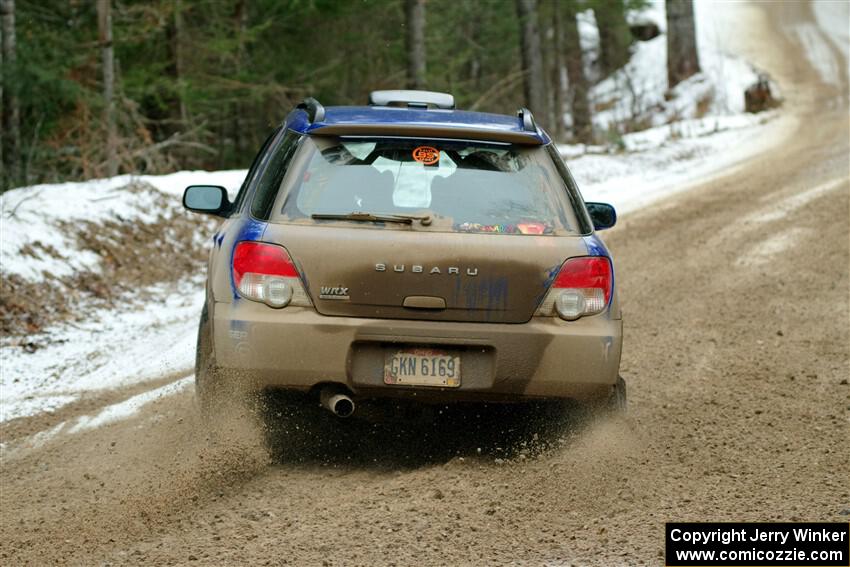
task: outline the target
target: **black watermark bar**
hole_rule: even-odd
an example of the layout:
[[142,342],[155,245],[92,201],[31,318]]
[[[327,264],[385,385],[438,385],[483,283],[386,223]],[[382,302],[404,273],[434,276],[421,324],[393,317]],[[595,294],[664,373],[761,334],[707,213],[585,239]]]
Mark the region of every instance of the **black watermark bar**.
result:
[[704,567],[718,566],[751,567],[795,566],[806,567],[850,567],[850,524],[846,523],[667,523],[665,539],[665,562],[668,567]]

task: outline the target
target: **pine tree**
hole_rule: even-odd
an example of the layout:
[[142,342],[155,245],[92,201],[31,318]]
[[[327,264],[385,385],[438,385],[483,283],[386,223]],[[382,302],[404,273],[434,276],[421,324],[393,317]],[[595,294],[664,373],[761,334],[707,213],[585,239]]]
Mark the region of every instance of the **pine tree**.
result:
[[[136,0],[44,3],[1,0],[4,27],[17,24],[16,39],[3,29],[2,153],[3,173],[32,182],[48,182],[110,174],[118,170],[158,173],[179,169],[245,167],[272,125],[279,124],[291,107],[309,94],[327,104],[362,104],[370,90],[410,85],[453,92],[459,107],[512,114],[523,96],[540,123],[558,128],[556,103],[559,68],[570,68],[566,29],[563,48],[554,53],[554,8],[573,5],[565,0],[515,0],[515,10],[494,9],[479,0],[395,0],[352,2],[333,0]],[[572,90],[561,94],[560,108],[569,107]],[[112,24],[100,16],[111,10]]]

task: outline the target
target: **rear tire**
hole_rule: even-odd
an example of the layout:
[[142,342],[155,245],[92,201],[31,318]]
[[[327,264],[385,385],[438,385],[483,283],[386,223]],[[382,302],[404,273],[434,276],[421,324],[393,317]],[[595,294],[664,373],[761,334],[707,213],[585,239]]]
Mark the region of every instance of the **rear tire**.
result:
[[249,409],[247,392],[242,390],[235,376],[229,375],[223,370],[217,366],[214,353],[211,324],[206,304],[202,311],[199,326],[195,367],[195,388],[196,402],[203,421],[206,425],[208,430],[214,425],[221,425],[227,418],[244,417]]
[[202,311],[199,324],[196,353],[195,370],[195,397],[201,417],[206,424],[210,423],[214,410],[214,391],[218,382],[218,374],[212,348],[212,338],[207,307],[205,303]]
[[615,414],[624,413],[627,409],[627,387],[625,381],[622,376],[618,376],[617,380],[613,388],[608,401],[607,408],[609,412]]

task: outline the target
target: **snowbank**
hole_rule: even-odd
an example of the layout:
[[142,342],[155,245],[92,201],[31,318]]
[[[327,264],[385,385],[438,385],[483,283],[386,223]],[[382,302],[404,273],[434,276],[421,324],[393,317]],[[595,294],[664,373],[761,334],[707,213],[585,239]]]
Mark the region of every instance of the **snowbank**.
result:
[[[193,365],[197,322],[203,300],[203,278],[196,276],[180,282],[141,289],[139,295],[154,298],[143,305],[128,301],[110,309],[96,309],[84,299],[76,308],[87,315],[82,321],[60,323],[43,332],[21,337],[5,336],[0,343],[0,422],[19,417],[56,409],[75,401],[85,394],[134,384],[171,374],[187,374]],[[40,286],[56,285],[55,278],[101,269],[101,255],[79,248],[79,242],[64,228],[71,224],[93,223],[97,226],[117,220],[151,224],[162,214],[172,217],[184,214],[180,198],[186,186],[193,184],[213,184],[225,186],[234,197],[246,174],[245,170],[215,172],[187,171],[159,176],[125,176],[84,182],[40,185],[15,189],[0,196],[0,263],[4,277],[17,276]],[[209,235],[198,229],[197,239],[206,243]]]
[[818,26],[844,55],[845,63],[850,71],[850,24],[850,3],[831,0],[815,0],[811,3]]
[[[850,3],[837,1],[817,0],[811,4],[817,25],[807,23],[795,25],[795,30],[801,42],[805,47],[806,55],[825,83],[840,87],[842,83],[841,72],[845,72],[845,77],[850,75],[850,7]],[[840,52],[840,58],[835,55],[834,48]]]
[[[73,239],[62,227],[63,222],[88,221],[97,222],[118,218],[143,222],[154,222],[154,213],[163,210],[161,199],[171,197],[174,201],[168,209],[179,212],[182,193],[188,184],[215,184],[224,186],[235,195],[246,173],[245,169],[219,172],[187,171],[161,176],[137,176],[125,175],[107,179],[70,183],[37,185],[12,190],[0,195],[0,264],[5,275],[15,274],[32,281],[42,281],[45,271],[56,278],[88,269],[95,269],[100,260],[99,256],[89,251],[77,250]],[[143,191],[129,192],[122,189],[133,182],[150,183],[158,192]]]
[[[661,35],[649,41],[635,43],[630,61],[623,69],[593,87],[590,96],[598,112],[593,117],[595,129],[602,132],[627,126],[629,131],[642,126],[657,126],[676,120],[737,114],[744,112],[744,90],[757,81],[757,70],[740,56],[727,51],[731,23],[739,19],[740,3],[694,2],[698,51],[702,72],[678,85],[669,94],[666,70],[667,45],[664,0],[653,0],[640,14],[641,18],[655,22],[662,31]],[[589,26],[585,15],[581,29],[586,44],[598,43],[598,32]]]
[[704,181],[724,169],[758,154],[784,135],[785,124],[775,119],[776,112],[714,117],[682,121],[622,136],[622,152],[604,146],[561,145],[559,150],[577,181],[585,200],[611,203],[621,215],[678,192],[684,191],[694,184]]
[[[701,181],[716,172],[759,153],[784,134],[785,125],[771,123],[780,113],[773,111],[755,115],[744,112],[744,91],[758,79],[758,70],[732,50],[738,45],[736,34],[745,33],[753,21],[747,11],[753,8],[741,2],[695,2],[695,21],[701,72],[668,91],[666,67],[667,48],[665,7],[664,0],[652,0],[639,12],[629,12],[631,21],[654,22],[663,33],[652,40],[635,42],[629,64],[593,87],[590,96],[596,111],[593,119],[596,132],[610,132],[608,145],[587,146],[582,144],[560,145],[558,149],[572,170],[586,199],[612,203],[621,213],[631,211]],[[592,61],[598,56],[599,36],[592,10],[580,13],[578,19],[582,47],[586,51],[585,68],[592,79],[599,73]],[[821,8],[836,11],[834,5]]]
[[57,409],[90,394],[132,385],[170,375],[179,376],[190,373],[194,363],[195,345],[198,321],[204,298],[203,279],[196,279],[156,290],[160,301],[151,301],[142,308],[127,305],[112,309],[93,310],[89,320],[82,324],[61,324],[42,334],[30,337],[35,351],[8,343],[1,345],[2,370],[0,374],[0,422],[20,417]]

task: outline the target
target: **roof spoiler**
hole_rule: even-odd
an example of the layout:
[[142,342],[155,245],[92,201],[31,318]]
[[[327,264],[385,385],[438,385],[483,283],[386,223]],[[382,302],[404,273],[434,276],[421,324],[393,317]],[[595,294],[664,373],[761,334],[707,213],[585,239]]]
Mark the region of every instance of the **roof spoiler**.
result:
[[537,126],[533,116],[529,109],[523,107],[517,111],[517,115],[519,118],[523,130],[531,132],[537,132]]
[[378,106],[395,106],[428,108],[451,109],[455,109],[455,104],[453,95],[446,93],[428,91],[412,90],[383,90],[379,91],[372,91],[369,96],[369,105]]
[[306,112],[311,123],[323,121],[325,116],[325,108],[318,100],[312,97],[308,97],[296,106],[296,109],[300,109]]
[[448,125],[440,124],[433,125],[427,124],[400,124],[396,123],[376,124],[356,124],[347,123],[343,124],[322,125],[309,131],[311,135],[350,136],[375,136],[454,139],[463,140],[478,140],[488,142],[528,145],[542,145],[546,143],[538,132],[496,129],[485,127]]

